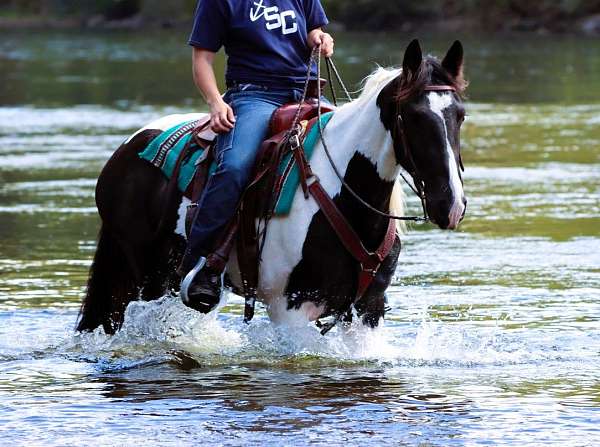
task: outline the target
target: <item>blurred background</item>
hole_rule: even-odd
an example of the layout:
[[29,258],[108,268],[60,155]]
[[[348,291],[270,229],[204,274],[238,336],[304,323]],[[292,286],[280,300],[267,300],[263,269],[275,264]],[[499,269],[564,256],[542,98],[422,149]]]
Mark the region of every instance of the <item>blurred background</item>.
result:
[[[329,28],[337,40],[337,53],[348,81],[355,85],[377,65],[400,65],[404,46],[413,36],[432,43],[425,50],[438,53],[455,38],[462,38],[468,46],[469,76],[474,80],[470,92],[471,99],[513,102],[589,101],[594,95],[596,73],[600,70],[597,52],[600,29],[600,0],[542,0],[532,3],[504,0],[482,2],[470,0],[409,0],[403,1],[357,0],[350,3],[339,0],[322,0],[332,23]],[[54,0],[0,0],[0,56],[3,68],[0,72],[0,104],[108,104],[123,106],[133,103],[195,104],[197,100],[189,72],[187,38],[190,31],[196,0],[100,0],[96,1]],[[223,78],[224,62],[222,57],[217,64],[218,77]]]
[[[357,0],[350,3],[344,0],[321,0],[337,27],[372,30],[391,29],[408,29],[416,25],[425,23],[443,28],[493,30],[534,30],[539,32],[552,31],[576,31],[592,34],[600,32],[600,19],[594,16],[600,13],[600,0],[541,0],[534,2],[525,2],[513,0],[492,0],[488,1],[468,0]],[[19,23],[82,26],[110,26],[134,27],[149,23],[158,23],[165,26],[187,21],[196,4],[196,0],[95,0],[0,0],[0,23],[11,24]]]
[[[195,0],[0,0],[0,420],[5,445],[124,445],[154,443],[237,445],[303,445],[307,442],[350,445],[458,445],[599,445],[600,371],[600,8],[599,0],[476,1],[472,0],[324,0],[336,41],[336,62],[349,86],[358,93],[360,81],[378,66],[400,66],[407,43],[417,36],[426,52],[442,57],[456,38],[465,46],[468,89],[467,118],[462,131],[465,189],[469,202],[466,218],[457,233],[442,232],[429,225],[414,226],[404,238],[404,249],[389,297],[391,309],[384,329],[355,343],[337,334],[323,340],[312,328],[291,334],[268,324],[263,308],[251,326],[241,324],[242,300],[232,296],[215,321],[205,322],[173,297],[154,303],[136,303],[118,337],[73,334],[100,223],[94,200],[95,181],[104,164],[125,138],[145,124],[167,114],[206,110],[191,77],[191,49],[187,46]],[[418,213],[421,205],[407,190],[408,213]],[[225,58],[220,53],[216,65],[218,79],[224,78]]]

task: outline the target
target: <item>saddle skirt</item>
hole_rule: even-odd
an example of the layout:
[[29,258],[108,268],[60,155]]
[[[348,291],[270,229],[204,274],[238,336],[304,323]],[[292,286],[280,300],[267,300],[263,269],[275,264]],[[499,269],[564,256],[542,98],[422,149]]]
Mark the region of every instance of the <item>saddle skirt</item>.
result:
[[[209,175],[216,170],[216,164],[212,158],[211,149],[218,135],[206,126],[209,116],[199,120],[183,122],[163,132],[153,139],[138,155],[160,169],[169,180],[178,171],[177,185],[181,193],[190,200],[195,201],[199,198]],[[299,106],[296,102],[279,107],[271,117],[268,137],[257,157],[257,163],[265,163],[266,159],[278,162],[277,177],[273,184],[276,215],[287,215],[291,209],[293,198],[300,181],[300,174],[294,158],[291,153],[283,154],[265,154],[265,151],[286,150],[280,143],[285,137],[292,124]],[[318,126],[315,126],[318,109],[317,100],[310,100],[301,104],[299,117],[303,130],[302,141],[307,157],[309,160],[319,139]],[[333,115],[334,108],[328,105],[322,104],[322,124],[324,128]]]

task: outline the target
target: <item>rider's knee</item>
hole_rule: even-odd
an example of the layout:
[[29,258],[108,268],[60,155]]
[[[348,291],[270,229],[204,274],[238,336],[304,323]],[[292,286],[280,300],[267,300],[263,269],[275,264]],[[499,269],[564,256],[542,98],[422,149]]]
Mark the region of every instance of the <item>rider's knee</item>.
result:
[[249,179],[250,173],[252,168],[242,163],[236,162],[228,162],[230,163],[225,163],[221,166],[222,172],[226,180],[237,185],[241,187],[245,186]]

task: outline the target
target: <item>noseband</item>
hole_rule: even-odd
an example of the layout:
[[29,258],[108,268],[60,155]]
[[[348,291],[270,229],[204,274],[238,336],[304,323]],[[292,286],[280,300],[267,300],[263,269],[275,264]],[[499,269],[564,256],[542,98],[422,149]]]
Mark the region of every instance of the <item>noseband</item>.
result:
[[[404,118],[402,117],[401,104],[397,101],[396,108],[397,125],[393,128],[393,137],[395,141],[399,135],[403,147],[405,159],[408,161],[409,165],[407,170],[413,179],[414,187],[402,173],[400,174],[403,179],[411,189],[419,198],[421,202],[423,210],[423,220],[428,221],[429,219],[427,211],[427,207],[425,191],[425,182],[419,174],[405,130]],[[422,90],[426,92],[456,92],[456,88],[449,85],[428,85]]]

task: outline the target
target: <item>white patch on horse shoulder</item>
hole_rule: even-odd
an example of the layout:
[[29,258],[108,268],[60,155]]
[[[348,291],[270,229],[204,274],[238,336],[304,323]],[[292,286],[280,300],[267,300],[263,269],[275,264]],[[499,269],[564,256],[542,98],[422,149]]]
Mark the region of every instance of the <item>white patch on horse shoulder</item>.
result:
[[[399,170],[395,157],[391,135],[384,127],[379,118],[380,112],[376,104],[377,96],[387,83],[397,75],[398,71],[380,70],[367,81],[362,95],[356,100],[339,107],[324,130],[325,139],[329,146],[334,163],[343,176],[347,170],[349,163],[357,151],[363,154],[376,166],[378,174],[383,180],[394,181],[398,174]],[[259,270],[259,283],[258,294],[261,300],[269,306],[269,312],[273,320],[287,320],[295,313],[287,310],[287,299],[284,294],[290,275],[303,257],[303,248],[310,225],[320,206],[311,198],[306,199],[300,186],[296,191],[289,216],[276,217],[271,220],[262,255],[262,261]],[[325,153],[322,141],[318,141],[310,161],[313,172],[319,176],[322,186],[330,197],[334,197],[340,193],[342,185],[335,173]],[[323,310],[306,302],[296,314],[313,320]]]
[[181,123],[200,119],[206,116],[206,113],[191,113],[187,114],[174,114],[163,117],[150,123],[133,134],[125,141],[125,144],[129,143],[135,136],[146,130],[153,129],[165,131]]
[[453,97],[451,93],[446,93],[430,92],[428,97],[430,108],[442,121],[445,135],[446,149],[448,160],[450,180],[450,185],[453,195],[454,201],[449,214],[449,228],[456,228],[464,211],[464,205],[462,200],[464,193],[462,183],[458,174],[458,168],[453,150],[448,137],[448,132],[446,122],[444,115],[444,110],[450,106],[453,102]]
[[184,197],[183,198],[178,210],[178,218],[175,233],[182,236],[186,238],[185,224],[187,211],[187,207],[192,203],[188,198]]

